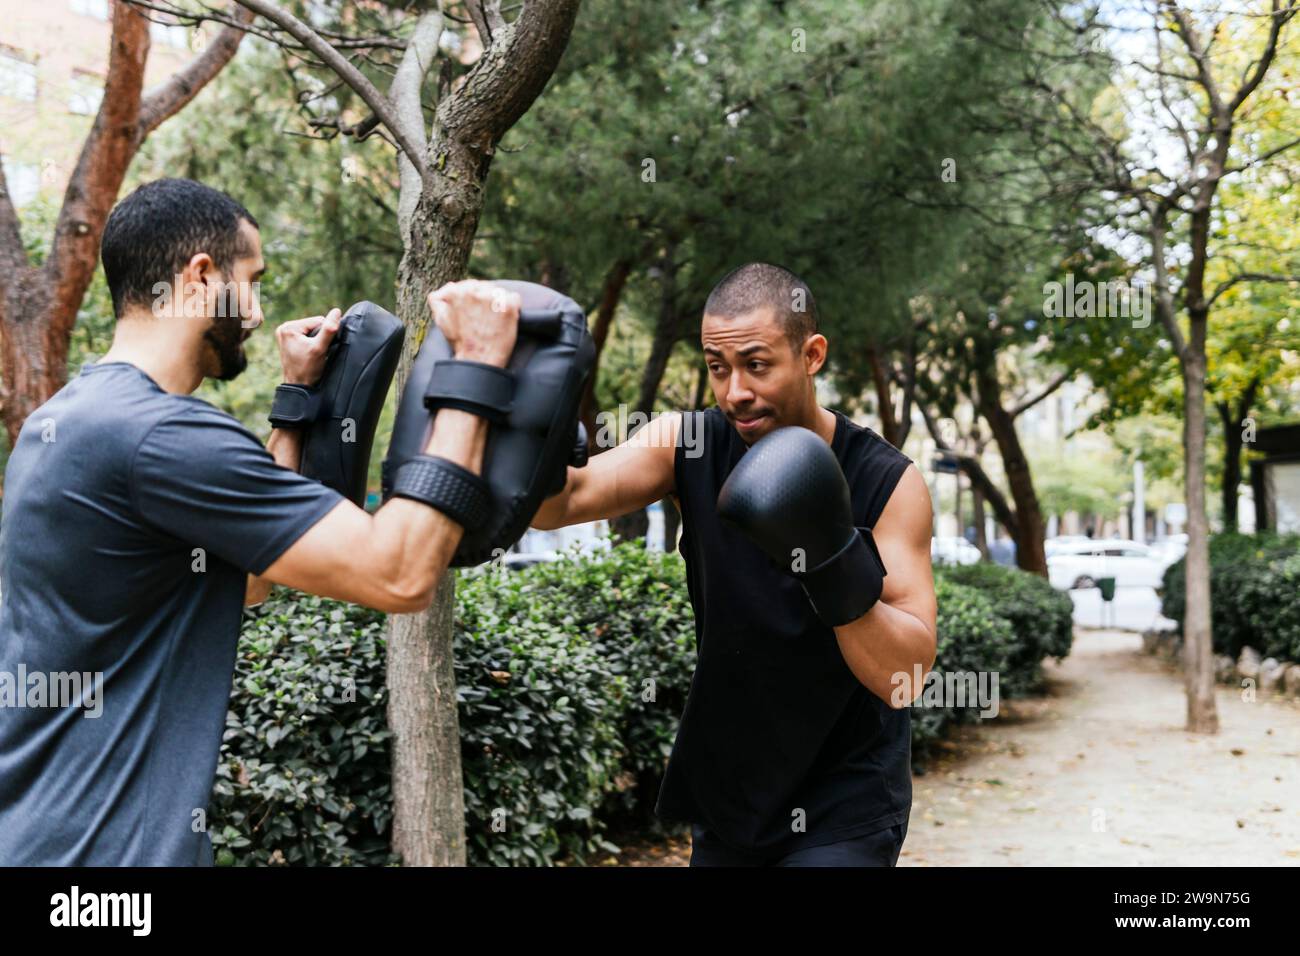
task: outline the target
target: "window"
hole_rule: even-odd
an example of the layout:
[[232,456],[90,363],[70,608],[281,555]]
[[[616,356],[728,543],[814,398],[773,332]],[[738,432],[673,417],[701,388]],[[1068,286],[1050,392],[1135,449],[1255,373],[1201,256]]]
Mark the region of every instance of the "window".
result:
[[37,71],[34,57],[30,57],[15,48],[0,44],[0,96],[33,103],[37,97]]
[[103,78],[82,70],[74,70],[72,84],[68,100],[68,108],[73,114],[93,116],[97,113],[103,96]]
[[103,21],[107,21],[109,17],[109,7],[108,0],[71,0],[71,7],[74,13],[86,16]]

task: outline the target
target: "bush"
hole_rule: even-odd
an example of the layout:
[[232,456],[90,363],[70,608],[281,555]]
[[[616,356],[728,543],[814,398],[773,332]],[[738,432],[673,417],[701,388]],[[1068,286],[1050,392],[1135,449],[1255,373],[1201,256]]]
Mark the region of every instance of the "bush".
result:
[[[695,658],[694,623],[681,560],[626,543],[608,552],[511,572],[485,568],[458,576],[453,638],[464,778],[468,860],[473,865],[548,865],[613,849],[607,837],[611,824],[654,825],[652,810],[693,674]],[[378,865],[395,862],[388,853],[391,799],[383,615],[363,608],[290,592],[277,592],[273,599],[247,613],[209,824],[220,864]],[[998,672],[1001,692],[1030,685],[1024,663],[1063,648],[1056,608],[1026,574],[996,569],[945,573],[938,578],[938,672]],[[914,708],[912,740],[920,753],[951,724],[975,719],[976,708]],[[979,589],[956,582],[955,576],[982,583]]]
[[[681,561],[629,544],[605,554],[510,572],[487,570],[459,575],[454,633],[469,859],[473,865],[547,864],[568,856],[580,861],[599,849],[616,849],[603,839],[608,822],[622,815],[648,820],[694,667],[694,629]],[[247,612],[211,811],[210,829],[219,864],[377,865],[390,862],[391,783],[386,712],[384,614],[308,595],[278,591],[273,599]]]
[[[1300,536],[1290,535],[1224,533],[1210,538],[1212,641],[1215,652],[1237,657],[1243,646],[1250,645],[1265,655],[1294,660],[1300,659],[1300,629],[1297,625],[1299,595],[1294,575],[1295,559],[1300,553]],[[1162,614],[1176,622],[1181,633],[1185,612],[1185,559],[1166,568],[1162,586]]]
[[[522,572],[487,571],[463,576],[458,586],[456,647],[469,843],[474,861],[504,865],[549,863],[567,856],[581,862],[599,849],[615,849],[602,837],[611,819],[626,814],[642,821],[650,817],[694,666],[694,630],[682,564],[675,555],[655,555],[636,544],[625,544],[605,554],[534,566]],[[492,813],[506,810],[504,833],[492,830]]]
[[[999,692],[1011,669],[1011,662],[1020,645],[1011,623],[997,612],[991,599],[979,590],[939,576],[936,580],[938,648],[933,680],[942,680],[944,674],[962,672],[986,672],[999,674]],[[912,740],[915,757],[923,757],[951,724],[974,722],[979,712],[973,707],[962,708],[918,706],[912,710]]]
[[1068,595],[1053,588],[1045,578],[1017,569],[986,563],[937,569],[937,575],[956,584],[977,588],[992,600],[997,614],[1009,620],[1016,638],[1016,647],[1011,656],[1008,672],[1001,682],[1001,693],[1009,697],[1021,696],[1041,689],[1043,681],[1041,664],[1046,657],[1063,658],[1070,653],[1073,635],[1073,605]]
[[209,828],[218,864],[378,865],[390,862],[388,833],[391,814],[390,772],[384,676],[384,615],[358,606],[295,593],[247,610],[236,663],[234,685],[211,803]]

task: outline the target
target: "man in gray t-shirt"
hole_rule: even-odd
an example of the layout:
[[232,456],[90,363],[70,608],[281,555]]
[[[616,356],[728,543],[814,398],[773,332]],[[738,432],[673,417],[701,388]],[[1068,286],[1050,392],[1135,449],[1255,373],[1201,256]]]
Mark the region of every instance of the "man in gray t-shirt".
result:
[[[189,180],[164,180],[143,186],[116,207],[105,229],[101,252],[118,322],[113,347],[27,418],[8,463],[0,529],[0,865],[211,865],[205,819],[231,687],[242,604],[261,601],[273,582],[398,613],[427,607],[462,533],[446,514],[411,499],[395,498],[371,516],[329,488],[299,475],[300,435],[277,428],[265,448],[237,420],[190,394],[205,377],[232,379],[246,364],[242,343],[262,319],[256,285],[264,267],[256,221],[230,197]],[[473,283],[456,283],[430,295],[430,307],[458,357],[504,367],[514,344],[517,307]],[[278,336],[286,382],[311,385],[318,379],[340,316],[336,309],[327,315],[282,324]],[[487,426],[478,416],[443,408],[426,451],[478,473]],[[159,304],[157,287],[175,278],[171,301]]]

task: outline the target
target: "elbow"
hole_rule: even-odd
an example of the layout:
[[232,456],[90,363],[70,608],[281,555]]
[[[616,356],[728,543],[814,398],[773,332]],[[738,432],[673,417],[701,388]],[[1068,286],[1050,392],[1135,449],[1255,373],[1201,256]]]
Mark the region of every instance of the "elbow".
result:
[[393,604],[389,612],[410,614],[426,612],[433,605],[441,582],[448,569],[445,567],[440,570],[433,570],[389,588],[388,600]]

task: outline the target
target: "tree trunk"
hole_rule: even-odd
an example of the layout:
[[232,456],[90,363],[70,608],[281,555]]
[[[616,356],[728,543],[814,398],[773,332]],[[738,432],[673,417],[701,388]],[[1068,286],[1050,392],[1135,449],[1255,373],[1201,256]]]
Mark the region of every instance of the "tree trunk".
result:
[[597,446],[596,441],[598,430],[596,422],[595,391],[600,361],[621,296],[631,269],[631,263],[621,259],[609,271],[602,286],[601,298],[596,313],[596,320],[591,330],[595,348],[595,357],[591,373],[584,388],[580,406],[580,418],[587,430],[589,449],[594,455],[606,450]]
[[1183,652],[1187,705],[1186,729],[1191,732],[1218,733],[1218,722],[1214,690],[1214,674],[1211,635],[1211,613],[1210,572],[1206,502],[1205,344],[1207,321],[1206,313],[1189,311],[1189,338],[1182,365],[1184,388],[1184,441],[1186,480],[1188,546],[1185,565],[1185,608],[1183,626]]
[[392,747],[393,785],[393,820],[392,847],[406,866],[464,866],[466,861],[464,792],[461,765],[457,697],[451,641],[454,611],[454,572],[447,572],[440,583],[432,607],[427,614],[391,615],[387,650],[388,722],[394,733]]
[[[395,387],[400,393],[424,329],[431,320],[425,297],[430,291],[465,275],[483,204],[483,191],[496,144],[542,92],[567,44],[577,10],[577,0],[527,4],[516,20],[500,31],[456,91],[438,103],[426,151],[428,174],[423,183],[406,175],[402,188],[419,191],[403,237],[404,253],[398,272],[397,308],[408,333]],[[465,865],[466,858],[464,799],[452,641],[454,606],[454,572],[447,570],[430,610],[419,615],[391,615],[387,661],[390,729],[393,735],[393,849],[405,865]]]
[[[30,264],[23,245],[17,216],[2,173],[0,179],[0,415],[12,446],[25,419],[66,383],[69,345],[79,308],[97,267],[102,232],[131,161],[149,134],[192,100],[230,62],[245,33],[236,25],[226,26],[205,51],[161,85],[145,94],[141,93],[150,45],[149,22],[140,9],[124,2],[113,6],[111,44],[102,100],[64,194],[48,256],[40,267]],[[242,8],[234,13],[236,23],[249,23],[252,14]]]
[[888,442],[896,447],[900,444],[900,430],[890,393],[890,379],[876,347],[872,345],[866,349],[865,357],[871,372],[877,399],[878,415],[881,427],[880,435]]
[[611,536],[615,543],[634,541],[644,539],[648,532],[649,526],[648,511],[644,508],[640,508],[626,514],[611,519],[609,524]]
[[978,409],[987,422],[1002,459],[1009,489],[1015,504],[1016,532],[1015,536],[1017,564],[1021,569],[1047,577],[1047,568],[1044,544],[1045,524],[1027,459],[1015,428],[1014,418],[1002,405],[993,365],[994,357],[990,355],[986,362],[980,362],[976,372]]
[[652,412],[672,350],[678,339],[681,316],[677,299],[675,247],[671,244],[660,261],[660,305],[652,338],[651,349],[642,377],[638,394],[636,409],[648,415]]
[[663,541],[663,548],[666,553],[671,553],[677,550],[677,535],[681,522],[681,515],[669,495],[660,501],[664,516]]
[[990,556],[985,527],[984,495],[980,488],[972,482],[971,490],[972,504],[972,510],[975,527],[975,544],[984,561],[990,561]]
[[[650,354],[643,372],[634,409],[648,416],[652,413],[672,350],[678,339],[681,316],[677,300],[675,248],[671,243],[660,261],[660,306],[652,339]],[[648,512],[643,508],[611,520],[611,532],[617,540],[627,541],[645,537],[649,528]]]

